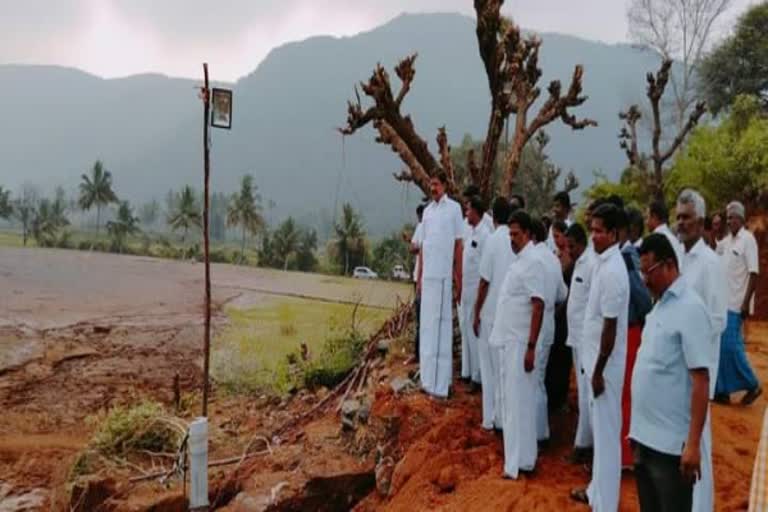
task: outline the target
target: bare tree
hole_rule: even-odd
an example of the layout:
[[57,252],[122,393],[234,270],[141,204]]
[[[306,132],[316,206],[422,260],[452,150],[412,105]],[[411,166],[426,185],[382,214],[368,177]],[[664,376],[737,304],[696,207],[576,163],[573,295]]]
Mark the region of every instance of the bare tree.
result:
[[696,77],[699,65],[710,45],[716,22],[731,5],[733,0],[631,0],[627,13],[630,38],[636,43],[657,52],[664,60],[679,60],[681,70],[672,72],[670,81],[674,98],[674,118],[679,131],[684,127],[690,110],[695,106]]
[[[702,101],[697,102],[687,120],[679,130],[670,144],[665,148],[661,147],[662,131],[663,133],[660,102],[670,79],[671,59],[663,60],[660,68],[656,74],[652,73],[647,73],[647,96],[650,103],[652,114],[652,125],[651,156],[641,154],[638,136],[637,124],[642,116],[640,109],[637,105],[630,106],[626,111],[619,113],[619,118],[625,123],[619,135],[620,146],[625,152],[631,166],[638,168],[648,177],[650,188],[657,199],[664,199],[663,188],[664,166],[679,148],[706,111],[706,104]],[[652,170],[648,166],[648,159],[652,164]]]
[[402,84],[396,95],[392,89],[387,72],[381,65],[377,65],[368,83],[361,84],[362,91],[375,103],[365,110],[356,87],[356,102],[349,102],[347,125],[339,130],[346,136],[371,123],[378,132],[377,142],[389,145],[407,167],[394,175],[397,180],[413,182],[428,196],[430,178],[443,171],[449,179],[448,193],[455,195],[462,181],[470,181],[480,187],[483,197],[489,200],[493,189],[493,172],[499,152],[499,142],[505,123],[511,114],[516,114],[512,146],[505,159],[499,191],[503,196],[509,196],[525,145],[544,126],[559,119],[574,129],[597,125],[592,119],[578,120],[568,109],[582,105],[587,98],[581,95],[583,70],[581,66],[576,66],[567,92],[563,96],[561,83],[555,80],[548,85],[549,95],[529,123],[529,112],[541,94],[538,83],[542,73],[537,61],[541,40],[532,35],[524,38],[516,25],[499,14],[504,0],[475,0],[474,4],[477,16],[476,32],[480,55],[485,67],[491,100],[491,110],[480,163],[471,150],[468,155],[466,169],[469,176],[456,176],[451,160],[447,134],[444,126],[439,131],[436,139],[439,155],[438,159],[431,153],[426,142],[416,131],[410,116],[401,114],[402,103],[411,88],[415,74],[414,64],[416,55],[405,58],[394,69]]

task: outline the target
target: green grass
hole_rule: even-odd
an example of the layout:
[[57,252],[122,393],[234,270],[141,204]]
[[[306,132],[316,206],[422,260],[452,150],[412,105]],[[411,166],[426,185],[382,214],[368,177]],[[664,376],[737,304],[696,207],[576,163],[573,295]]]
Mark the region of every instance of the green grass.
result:
[[[307,344],[311,361],[325,360],[328,341],[333,339],[335,344],[348,337],[352,327],[351,319],[354,306],[301,299],[282,299],[270,304],[245,310],[231,309],[227,311],[231,323],[214,341],[212,361],[213,377],[226,389],[233,392],[275,392],[279,394],[287,392],[297,383],[288,363],[288,357],[298,352],[302,342]],[[356,326],[359,334],[366,337],[380,327],[391,314],[390,310],[373,308],[359,307],[356,316]]]
[[[21,234],[15,232],[7,231],[0,231],[0,247],[23,247],[23,238]],[[28,245],[35,245],[33,240],[28,240]]]

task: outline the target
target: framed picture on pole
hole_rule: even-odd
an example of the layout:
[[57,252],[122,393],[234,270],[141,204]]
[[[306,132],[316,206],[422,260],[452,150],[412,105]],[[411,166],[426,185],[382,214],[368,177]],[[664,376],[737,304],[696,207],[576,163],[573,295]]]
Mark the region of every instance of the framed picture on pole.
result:
[[231,129],[232,121],[232,91],[230,90],[218,88],[213,88],[211,100],[212,107],[211,122],[211,126],[226,129]]

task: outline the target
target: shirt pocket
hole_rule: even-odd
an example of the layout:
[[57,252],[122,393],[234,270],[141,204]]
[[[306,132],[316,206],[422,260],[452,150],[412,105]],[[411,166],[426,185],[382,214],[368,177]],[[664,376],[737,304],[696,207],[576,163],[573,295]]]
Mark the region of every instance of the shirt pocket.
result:
[[651,329],[647,337],[644,332],[641,345],[647,344],[645,356],[655,369],[666,370],[678,363],[678,359],[680,355],[680,339],[679,334],[676,330],[665,327],[660,321],[654,319],[649,322],[646,317],[647,322],[645,329]]

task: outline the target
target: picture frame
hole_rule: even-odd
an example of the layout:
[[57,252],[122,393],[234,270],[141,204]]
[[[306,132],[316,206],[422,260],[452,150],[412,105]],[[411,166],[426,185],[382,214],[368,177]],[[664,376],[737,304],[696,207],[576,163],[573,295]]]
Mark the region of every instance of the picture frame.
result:
[[232,90],[219,88],[213,88],[211,91],[211,127],[226,129],[230,130],[232,125],[232,101],[233,97]]

